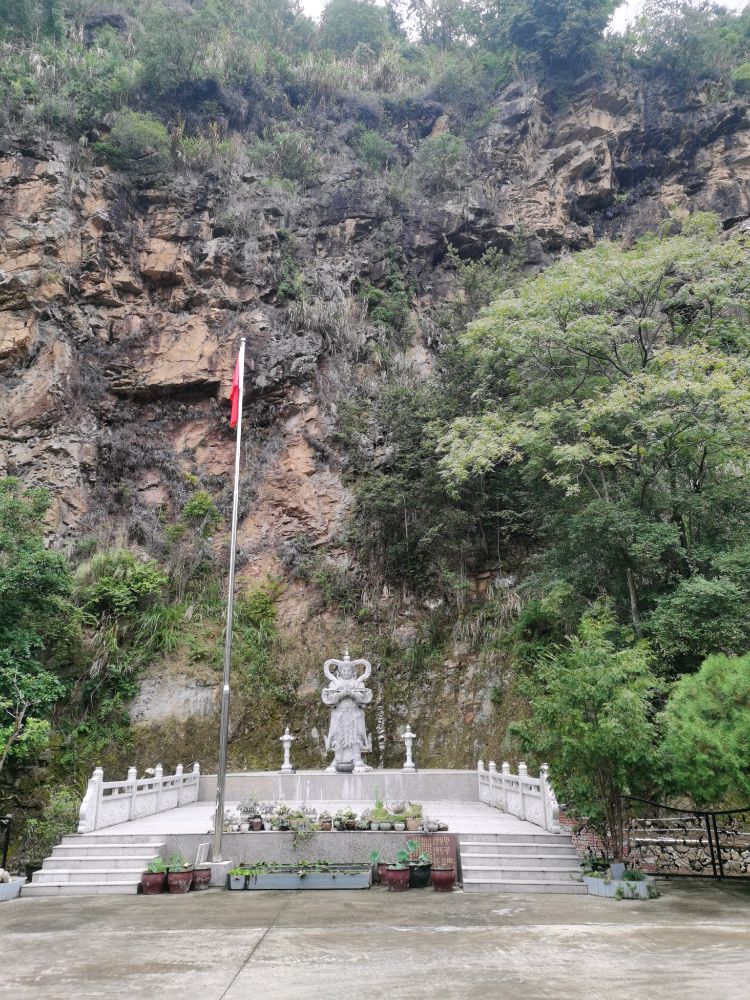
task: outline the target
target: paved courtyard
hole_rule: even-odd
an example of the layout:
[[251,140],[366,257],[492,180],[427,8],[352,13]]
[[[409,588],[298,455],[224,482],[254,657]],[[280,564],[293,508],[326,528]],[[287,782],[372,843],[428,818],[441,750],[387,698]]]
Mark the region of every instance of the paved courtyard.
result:
[[508,997],[514,1000],[688,1000],[693,997],[746,1000],[750,992],[750,886],[672,882],[664,885],[662,898],[642,904],[576,896],[443,895],[427,890],[395,895],[378,888],[360,892],[230,893],[216,890],[180,897],[28,898],[0,905],[1,997],[16,1000],[119,1000],[299,1000],[308,996],[338,1000],[439,997],[443,1000],[479,1000]]

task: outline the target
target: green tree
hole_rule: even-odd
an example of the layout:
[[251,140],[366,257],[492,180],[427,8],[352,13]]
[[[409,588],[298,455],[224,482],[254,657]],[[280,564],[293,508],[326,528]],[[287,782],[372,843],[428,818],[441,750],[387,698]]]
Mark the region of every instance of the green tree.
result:
[[671,692],[664,714],[664,760],[670,771],[671,784],[677,793],[690,795],[699,806],[726,806],[745,804],[750,798],[750,771],[747,766],[750,755],[750,653],[740,657],[713,655],[707,658],[696,674],[682,677]]
[[359,44],[366,45],[376,53],[380,51],[388,38],[389,30],[387,11],[370,0],[329,0],[321,17],[319,36],[319,46],[341,55],[352,53]]
[[[715,581],[729,572],[719,564],[746,543],[750,526],[750,490],[745,469],[750,439],[750,366],[747,353],[750,306],[750,250],[745,236],[724,239],[712,217],[693,216],[675,236],[649,236],[627,251],[607,242],[556,265],[496,299],[461,339],[473,367],[472,412],[458,417],[441,437],[443,473],[450,484],[484,483],[491,476],[516,483],[527,496],[534,536],[545,552],[539,576],[566,580],[590,600],[606,592],[637,633],[654,633],[657,652],[673,636],[667,658],[675,669],[692,668],[707,652],[737,648],[746,631],[733,619],[745,601],[741,584],[713,586],[712,608],[725,614],[720,627],[714,620],[716,646],[706,649],[710,630],[698,641],[677,640],[678,611],[706,604],[712,587],[684,582],[699,577]],[[660,600],[669,593],[681,594],[670,610]],[[660,619],[665,629],[664,643],[658,637]]]
[[655,771],[657,731],[651,717],[652,703],[660,685],[651,671],[648,649],[643,643],[629,644],[627,635],[620,632],[610,611],[602,605],[594,607],[581,621],[577,635],[538,660],[526,687],[532,710],[531,718],[512,727],[522,740],[523,750],[550,764],[556,794],[570,812],[586,820],[607,841],[609,856],[619,861],[623,856],[623,796],[647,789]]
[[66,690],[60,673],[76,657],[80,640],[80,615],[71,602],[72,576],[67,557],[44,547],[43,522],[50,505],[50,496],[44,490],[24,490],[17,479],[0,479],[0,772],[10,758],[22,759],[43,745],[48,729],[48,713]]
[[538,58],[543,67],[553,74],[564,72],[577,72],[594,58],[609,20],[618,4],[617,0],[508,0],[496,6],[501,37]]

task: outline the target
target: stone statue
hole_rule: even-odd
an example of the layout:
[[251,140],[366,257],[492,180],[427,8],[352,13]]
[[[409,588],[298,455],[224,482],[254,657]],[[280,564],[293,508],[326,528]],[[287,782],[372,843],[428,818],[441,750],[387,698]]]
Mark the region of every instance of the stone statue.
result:
[[[332,709],[329,731],[325,739],[326,751],[334,751],[334,759],[326,772],[349,772],[360,773],[372,770],[362,759],[362,754],[372,750],[371,738],[366,731],[364,707],[372,701],[372,692],[365,687],[364,683],[371,675],[371,664],[365,659],[351,660],[347,649],[343,660],[330,659],[324,663],[323,670],[330,683],[322,692],[323,703]],[[356,668],[362,664],[364,672],[357,677]],[[335,676],[331,671],[332,667],[338,668]]]

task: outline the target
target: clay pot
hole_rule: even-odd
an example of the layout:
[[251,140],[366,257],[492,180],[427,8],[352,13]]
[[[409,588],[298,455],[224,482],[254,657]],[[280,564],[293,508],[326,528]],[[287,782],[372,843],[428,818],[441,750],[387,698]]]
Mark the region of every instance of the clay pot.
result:
[[356,826],[356,820],[347,820],[345,824],[346,831],[347,830],[355,830]]
[[421,824],[421,820],[414,818],[407,818],[406,823],[406,827],[407,831],[412,832],[416,832],[420,830]]
[[253,818],[250,823],[251,829],[256,832],[263,830],[263,822],[262,818],[258,816]]
[[164,891],[166,880],[166,872],[150,873],[145,871],[142,875],[141,882],[142,894],[147,895],[160,894]]
[[380,823],[379,826],[380,831],[391,831],[392,829],[392,824],[387,822],[385,823]]
[[409,866],[410,876],[409,881],[410,888],[424,888],[429,885],[432,868],[431,864],[413,864]]
[[431,873],[432,877],[432,882],[434,890],[438,892],[451,892],[455,881],[455,870],[452,868],[433,868]]
[[184,871],[169,871],[167,877],[167,881],[169,892],[173,894],[184,894],[189,891],[192,883],[193,873],[192,869]]
[[328,832],[332,830],[332,821],[323,821],[320,825],[320,830],[324,832]]
[[379,884],[383,885],[387,885],[387,871],[388,865],[384,862],[377,862],[377,880]]
[[400,869],[388,866],[386,873],[388,887],[390,891],[398,892],[407,891],[409,888],[410,872],[408,868]]
[[249,831],[250,825],[248,822],[244,822],[239,825],[239,831],[242,832],[247,832]]
[[209,886],[211,875],[211,867],[201,867],[193,870],[191,888],[194,891],[201,891],[209,888]]

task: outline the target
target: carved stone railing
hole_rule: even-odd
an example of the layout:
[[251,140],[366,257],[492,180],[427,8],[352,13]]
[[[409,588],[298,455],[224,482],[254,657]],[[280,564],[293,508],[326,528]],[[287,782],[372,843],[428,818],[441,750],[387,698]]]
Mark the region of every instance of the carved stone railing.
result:
[[178,765],[174,775],[164,776],[162,766],[156,765],[153,777],[137,778],[136,768],[129,768],[126,781],[105,782],[102,768],[96,768],[89,782],[81,807],[79,817],[78,834],[89,833],[103,828],[154,814],[197,801],[200,777],[200,765],[195,763],[191,771],[184,774],[182,765]]
[[548,777],[548,765],[542,764],[539,777],[535,778],[528,775],[526,763],[519,763],[517,776],[510,773],[510,765],[505,761],[498,772],[495,762],[490,761],[486,771],[482,761],[478,761],[477,769],[480,801],[536,825],[549,832],[560,832],[559,807]]

